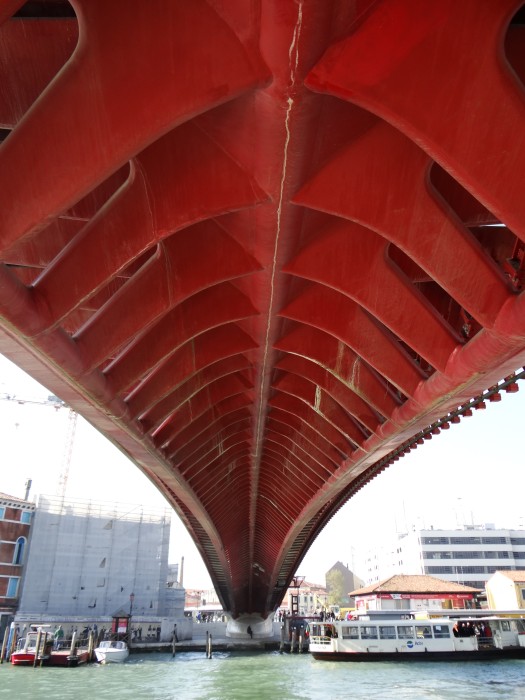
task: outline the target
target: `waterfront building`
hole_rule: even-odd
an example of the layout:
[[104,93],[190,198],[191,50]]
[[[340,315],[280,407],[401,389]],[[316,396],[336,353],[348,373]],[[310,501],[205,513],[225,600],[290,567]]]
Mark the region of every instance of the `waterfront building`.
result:
[[0,493],[0,640],[3,639],[3,631],[6,625],[10,623],[18,607],[22,583],[27,559],[29,538],[35,509],[35,505],[27,500]]
[[488,607],[492,609],[509,610],[525,609],[525,569],[510,571],[497,571],[487,580],[486,588]]
[[[359,578],[345,565],[338,561],[325,574],[326,585],[305,581],[304,577],[296,576],[287,590],[279,609],[287,614],[297,614],[306,617],[328,612],[332,609],[337,609],[341,606],[353,606],[353,599],[349,598],[348,592],[351,588],[363,585],[363,581]],[[330,605],[334,593],[337,598],[337,604]],[[333,590],[337,582],[337,591]]]
[[280,610],[290,615],[295,609],[300,616],[311,616],[317,614],[322,610],[326,610],[327,606],[327,592],[325,586],[301,580],[299,586],[290,586],[280,606]]
[[479,589],[447,581],[432,576],[422,575],[396,575],[377,583],[351,591],[350,595],[355,598],[357,612],[364,612],[370,610],[430,610],[435,609],[470,608],[475,606],[476,595],[480,593]]
[[369,550],[365,564],[365,579],[367,583],[373,583],[396,574],[426,574],[483,590],[487,581],[497,571],[512,571],[523,567],[525,563],[525,530],[495,529],[490,523],[483,526],[465,527],[461,529],[418,529],[400,536],[392,543]]
[[112,502],[98,502],[47,496],[40,496],[35,514],[25,578],[20,598],[19,613],[26,615],[65,616],[83,619],[113,615],[118,609],[132,610],[134,616],[158,616],[171,615],[180,607],[182,617],[183,593],[172,587],[168,589],[168,556],[171,514],[170,509],[147,509],[141,506]]
[[185,589],[185,599],[184,616],[198,622],[207,621],[223,620],[226,615],[220,602],[215,589]]

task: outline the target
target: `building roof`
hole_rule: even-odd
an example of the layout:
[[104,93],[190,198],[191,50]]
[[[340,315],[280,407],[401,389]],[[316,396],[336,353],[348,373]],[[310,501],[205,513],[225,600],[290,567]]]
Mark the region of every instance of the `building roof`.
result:
[[25,499],[14,496],[12,496],[3,492],[0,492],[0,500],[3,501],[9,501],[18,504],[30,504],[31,502],[25,500]]
[[465,593],[469,592],[474,593],[479,592],[479,589],[448,581],[443,580],[429,575],[394,575],[389,578],[379,582],[350,592],[349,595],[354,596],[376,593],[402,593],[406,594],[411,593]]
[[525,582],[525,569],[520,570],[499,570],[494,573],[497,574],[501,574],[509,579],[514,582]]

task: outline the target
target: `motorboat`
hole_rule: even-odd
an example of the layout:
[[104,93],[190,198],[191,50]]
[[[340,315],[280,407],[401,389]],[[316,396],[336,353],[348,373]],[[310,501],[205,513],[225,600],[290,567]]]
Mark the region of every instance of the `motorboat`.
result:
[[123,641],[110,640],[100,641],[100,643],[94,650],[95,655],[98,662],[103,664],[108,663],[120,663],[126,660],[130,653],[127,644]]
[[33,631],[27,633],[27,635],[19,639],[15,648],[10,657],[10,660],[13,665],[35,665],[35,658],[37,663],[42,664],[48,662],[49,660],[53,645],[53,640],[51,636],[46,633]]
[[407,619],[399,615],[399,618],[377,619],[362,619],[311,623],[309,650],[315,659],[355,661],[404,660],[431,660],[513,658],[525,658],[525,619],[508,617],[466,618],[455,619],[449,618]]
[[57,647],[49,631],[42,628],[27,632],[25,637],[20,638],[15,649],[11,655],[10,660],[13,665],[38,665],[74,667],[89,662],[91,658],[91,643],[89,639],[79,642],[74,632],[71,640],[63,641]]

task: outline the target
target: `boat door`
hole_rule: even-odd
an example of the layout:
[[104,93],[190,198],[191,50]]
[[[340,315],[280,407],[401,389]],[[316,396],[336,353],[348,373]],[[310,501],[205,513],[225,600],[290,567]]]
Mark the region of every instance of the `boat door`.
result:
[[490,622],[494,637],[495,646],[500,649],[519,645],[517,623],[517,621],[512,619],[501,619],[503,620],[492,621]]

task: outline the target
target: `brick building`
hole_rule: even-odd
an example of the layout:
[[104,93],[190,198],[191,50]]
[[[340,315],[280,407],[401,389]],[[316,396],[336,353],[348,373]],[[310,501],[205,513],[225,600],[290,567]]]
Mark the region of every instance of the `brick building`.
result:
[[0,631],[11,619],[18,607],[22,579],[26,560],[30,529],[36,504],[0,492]]

